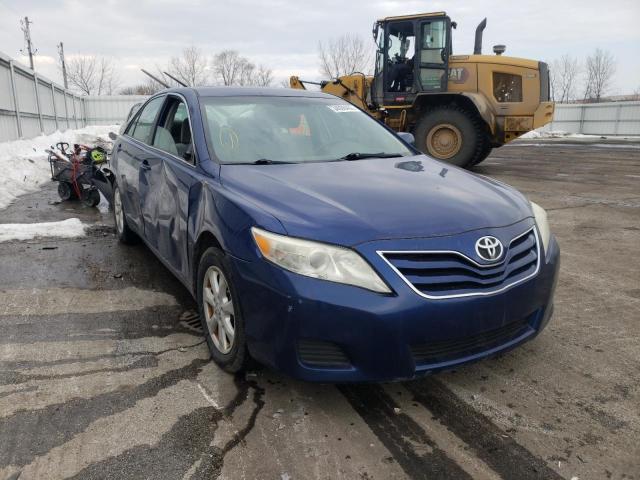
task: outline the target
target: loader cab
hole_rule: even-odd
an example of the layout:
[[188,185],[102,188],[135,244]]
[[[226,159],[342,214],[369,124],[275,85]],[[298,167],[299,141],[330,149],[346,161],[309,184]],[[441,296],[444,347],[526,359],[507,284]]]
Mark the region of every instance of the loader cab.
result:
[[443,11],[439,13],[397,17],[391,17],[375,22],[373,33],[378,46],[377,50],[375,76],[372,86],[372,96],[374,103],[379,106],[412,104],[418,94],[446,92],[448,77],[448,62],[451,51],[451,20]]

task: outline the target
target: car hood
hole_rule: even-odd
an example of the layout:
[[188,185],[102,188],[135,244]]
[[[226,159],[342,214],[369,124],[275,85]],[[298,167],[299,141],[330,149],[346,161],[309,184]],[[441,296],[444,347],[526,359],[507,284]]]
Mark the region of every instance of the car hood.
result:
[[224,187],[246,197],[279,220],[289,235],[349,246],[373,240],[400,238],[413,238],[450,235],[481,228],[507,226],[531,216],[529,202],[518,192],[509,186],[423,156],[314,163],[258,165],[222,165],[221,178]]

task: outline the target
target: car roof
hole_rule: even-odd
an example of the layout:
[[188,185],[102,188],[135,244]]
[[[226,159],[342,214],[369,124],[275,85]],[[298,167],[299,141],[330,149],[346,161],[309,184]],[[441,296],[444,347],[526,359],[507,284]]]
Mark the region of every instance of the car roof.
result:
[[240,87],[219,86],[215,87],[195,87],[171,88],[163,91],[168,94],[172,92],[179,93],[189,91],[195,92],[198,96],[205,97],[224,97],[249,96],[295,97],[335,98],[335,96],[316,91],[286,88],[252,87]]

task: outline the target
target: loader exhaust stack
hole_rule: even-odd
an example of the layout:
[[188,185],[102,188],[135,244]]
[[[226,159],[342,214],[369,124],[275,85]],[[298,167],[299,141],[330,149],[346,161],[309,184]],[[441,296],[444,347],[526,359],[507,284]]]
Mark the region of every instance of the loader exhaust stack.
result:
[[482,55],[482,42],[483,32],[485,28],[488,20],[484,18],[477,27],[475,34],[474,55]]

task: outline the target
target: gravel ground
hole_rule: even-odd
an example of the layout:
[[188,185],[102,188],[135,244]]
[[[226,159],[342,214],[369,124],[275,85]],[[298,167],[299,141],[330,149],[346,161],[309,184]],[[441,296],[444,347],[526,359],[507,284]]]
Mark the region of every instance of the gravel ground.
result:
[[529,141],[498,149],[475,171],[512,184],[548,210],[551,225],[562,247],[562,264],[554,318],[539,338],[503,356],[418,381],[398,384],[343,386],[306,384],[263,368],[237,378],[220,372],[209,360],[190,296],[144,246],[124,247],[115,242],[110,213],[69,204],[55,204],[55,185],[25,196],[0,213],[0,223],[57,221],[75,217],[93,225],[87,236],[74,239],[41,239],[0,243],[0,479],[108,478],[189,479],[355,479],[437,478],[518,479],[640,479],[640,146]]

